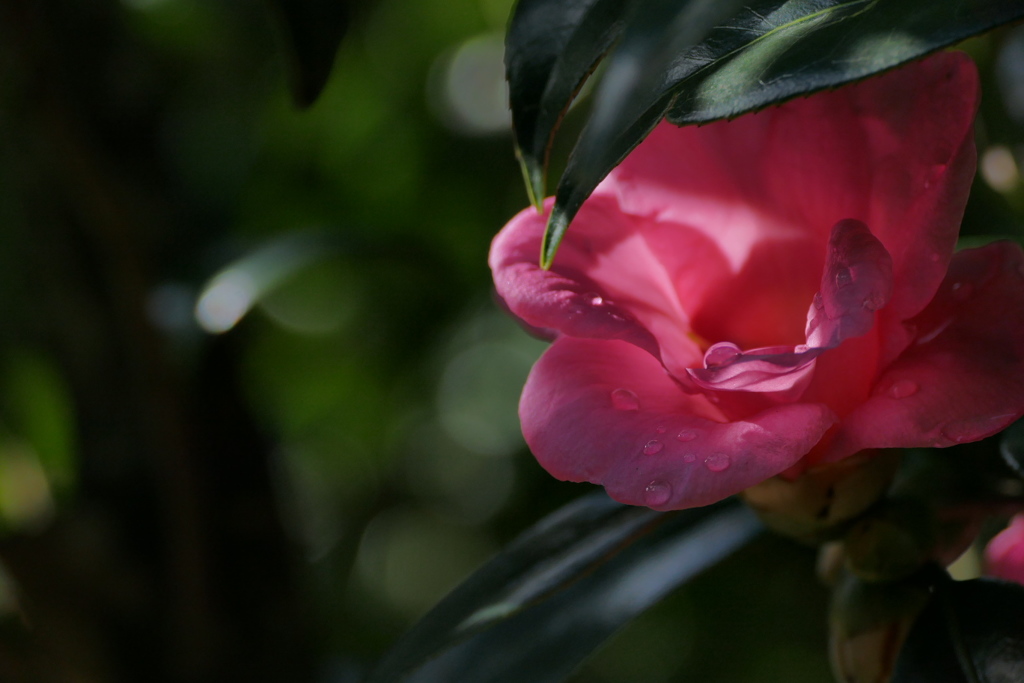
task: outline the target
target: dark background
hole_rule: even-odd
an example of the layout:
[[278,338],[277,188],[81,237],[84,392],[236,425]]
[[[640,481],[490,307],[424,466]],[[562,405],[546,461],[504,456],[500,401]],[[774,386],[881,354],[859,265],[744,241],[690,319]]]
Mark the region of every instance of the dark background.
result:
[[[502,80],[501,43],[511,0],[376,0],[306,4],[325,13],[296,20],[296,3],[222,0],[2,0],[0,21],[0,680],[16,682],[356,681],[402,631],[480,562],[534,521],[591,488],[554,482],[532,461],[519,436],[515,405],[527,370],[545,345],[524,335],[493,303],[485,256],[493,233],[527,201],[512,149]],[[777,539],[763,539],[643,616],[579,672],[575,681],[826,681],[826,594],[814,578],[814,551]],[[1024,190],[1016,169],[1024,159],[1024,28],[973,39],[968,46],[984,73],[984,103],[978,129],[982,169],[964,227],[970,241],[1022,234]],[[318,99],[314,95],[343,33],[331,75]],[[566,140],[581,117],[570,114]]]

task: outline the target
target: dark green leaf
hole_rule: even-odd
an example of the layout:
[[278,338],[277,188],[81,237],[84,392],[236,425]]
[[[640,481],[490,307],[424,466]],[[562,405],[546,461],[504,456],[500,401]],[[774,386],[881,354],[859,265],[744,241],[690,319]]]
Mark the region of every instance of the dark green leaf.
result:
[[543,682],[561,680],[611,634],[674,588],[744,543],[761,527],[749,511],[730,503],[685,512],[665,513],[620,505],[597,493],[559,511],[522,536],[447,597],[398,643],[370,679],[375,683],[396,681]]
[[716,47],[714,63],[699,67],[691,60],[680,60],[670,81],[679,94],[668,114],[669,120],[680,125],[730,118],[793,97],[859,80],[921,57],[1008,22],[1024,18],[1024,4],[1018,0],[828,0],[790,1],[773,10],[777,2],[755,2],[733,26],[719,28],[708,40]]
[[[613,167],[646,136],[663,115],[678,125],[702,123],[735,116],[800,95],[848,83],[894,67],[1024,16],[1024,4],[1016,0],[952,0],[940,3],[933,0],[803,0],[746,2],[744,8],[712,28],[689,18],[703,3],[680,0],[662,0],[641,6],[609,63],[606,81],[617,73],[644,75],[637,83],[607,88],[601,83],[590,123],[575,148],[559,185],[540,263],[549,265],[561,238],[582,203]],[[665,8],[674,5],[682,24],[664,20]],[[712,4],[715,8],[700,15],[707,19],[722,11],[727,3]],[[626,48],[634,42],[641,47],[636,52]],[[685,41],[680,26],[690,31]],[[675,50],[666,56],[666,46]]]
[[1000,450],[1003,457],[1007,464],[1020,476],[1024,478],[1024,419],[1010,426],[1003,434]]
[[350,21],[351,9],[349,0],[270,0],[284,26],[285,38],[290,59],[290,76],[293,98],[300,107],[310,106],[317,98],[326,84],[332,69],[338,47]]
[[964,582],[941,581],[935,586],[933,599],[916,620],[897,661],[892,683],[1012,683],[1024,680],[1024,586],[990,579],[978,579]]
[[453,643],[521,609],[523,603],[538,597],[570,580],[581,570],[600,560],[622,542],[658,520],[660,514],[648,509],[624,506],[599,493],[578,500],[547,517],[522,535],[457,588],[411,629],[382,662],[373,681],[399,680],[400,675]]
[[660,121],[671,102],[672,94],[665,86],[664,77],[677,56],[700,44],[711,29],[726,19],[743,4],[743,0],[646,0],[639,8],[613,55],[597,92],[591,117],[574,149],[558,188],[555,206],[545,232],[541,258],[542,267],[549,267],[565,231],[581,205],[597,185]]
[[532,204],[539,208],[546,193],[546,171],[551,142],[561,119],[577,92],[598,62],[622,32],[625,18],[637,0],[520,0],[513,11],[506,39],[506,68],[515,135],[516,149]]

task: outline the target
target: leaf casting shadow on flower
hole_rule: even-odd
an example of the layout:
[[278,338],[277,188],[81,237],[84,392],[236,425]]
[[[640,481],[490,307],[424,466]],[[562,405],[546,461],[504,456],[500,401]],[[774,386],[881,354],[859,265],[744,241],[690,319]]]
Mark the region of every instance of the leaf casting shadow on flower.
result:
[[[578,209],[602,179],[665,117],[677,125],[699,124],[733,117],[799,96],[859,80],[919,58],[993,28],[1024,17],[1021,3],[981,0],[879,2],[875,0],[803,0],[720,3],[650,0],[639,5],[631,16],[628,12],[557,14],[566,22],[578,21],[576,34],[570,25],[519,21],[519,8],[512,19],[508,48],[517,53],[554,35],[553,47],[529,69],[509,70],[514,121],[525,133],[517,139],[533,204],[538,207],[551,141],[565,108],[592,67],[620,32],[621,43],[608,59],[607,73],[597,92],[591,119],[574,148],[558,189],[539,260],[547,268]],[[566,74],[553,75],[571,35],[574,40]],[[541,12],[546,3],[536,0],[527,4],[532,14]],[[561,0],[549,0],[547,9],[555,11]]]

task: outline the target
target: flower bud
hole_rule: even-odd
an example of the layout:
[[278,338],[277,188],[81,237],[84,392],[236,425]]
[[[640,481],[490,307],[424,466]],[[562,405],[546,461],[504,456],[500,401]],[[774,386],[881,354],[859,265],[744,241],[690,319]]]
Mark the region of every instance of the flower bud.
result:
[[848,568],[858,577],[866,581],[892,581],[908,577],[929,561],[931,552],[936,543],[935,523],[931,512],[924,503],[912,500],[889,500],[855,523],[846,534],[844,545]]
[[992,539],[985,550],[986,568],[987,574],[1006,580],[1024,584],[1024,513],[1012,519],[1008,527]]
[[920,573],[903,581],[884,583],[867,582],[851,574],[846,574],[837,584],[834,590],[830,618],[830,659],[836,679],[845,683],[886,683],[891,677],[897,657],[915,619],[929,600],[928,582]]
[[837,537],[842,531],[845,524],[853,520],[879,499],[889,487],[899,463],[901,452],[897,450],[863,452],[840,462],[824,464],[809,469],[792,481],[775,477],[746,490],[742,495],[767,526],[783,534],[805,542],[814,543]]

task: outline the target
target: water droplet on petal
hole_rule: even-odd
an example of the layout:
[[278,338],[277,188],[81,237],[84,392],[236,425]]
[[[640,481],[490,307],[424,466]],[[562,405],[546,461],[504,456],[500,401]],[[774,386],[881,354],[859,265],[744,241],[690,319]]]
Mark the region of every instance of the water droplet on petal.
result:
[[918,334],[918,330],[908,330],[913,334],[917,334],[916,345],[921,345],[926,344],[937,338],[941,334],[955,321],[952,317],[941,322],[934,328],[926,333]]
[[696,431],[691,429],[683,429],[677,434],[676,439],[681,442],[687,442],[692,441],[697,438],[698,435]]
[[604,300],[602,296],[594,292],[590,292],[584,295],[584,296],[592,305],[596,306],[600,306],[604,304]]
[[625,411],[638,411],[640,407],[639,399],[633,391],[623,388],[617,388],[611,392],[610,396],[613,407],[618,410]]
[[849,286],[853,281],[853,277],[849,268],[843,267],[836,271],[835,280],[837,288],[843,288]]
[[656,481],[651,482],[644,491],[644,500],[646,505],[651,506],[660,506],[665,504],[671,498],[672,492],[671,485],[665,482]]
[[887,394],[894,399],[902,399],[914,395],[920,387],[912,380],[903,379],[893,382],[887,390]]
[[657,426],[655,430],[656,434],[663,434],[667,431],[665,426]]
[[650,440],[644,447],[642,452],[646,455],[654,455],[662,451],[664,447],[663,443],[657,440]]
[[712,454],[705,459],[704,464],[711,472],[720,472],[729,468],[731,464],[730,458],[727,454],[721,453],[716,454]]
[[710,347],[706,353],[704,359],[705,368],[711,368],[720,366],[729,362],[737,356],[741,354],[739,347],[730,342],[719,342]]
[[949,162],[954,153],[954,149],[947,144],[943,144],[935,149],[933,157],[935,166],[939,168],[933,169],[932,173],[934,174],[938,171],[941,171]]
[[865,310],[872,311],[876,311],[882,308],[886,302],[885,298],[877,292],[871,292],[864,300],[862,305]]
[[964,301],[970,298],[973,292],[973,286],[969,283],[965,283],[957,282],[952,285],[953,298],[958,301]]
[[973,440],[970,435],[971,429],[970,421],[964,420],[958,420],[945,425],[940,429],[941,435],[955,443],[963,443]]
[[696,456],[692,453],[688,453],[683,456],[683,458],[684,462],[691,463],[695,461],[696,460]]
[[966,419],[949,422],[940,429],[941,435],[954,443],[963,443],[979,440],[1003,427],[1005,423],[1011,420],[1016,415],[1012,414],[1002,414],[986,418]]

